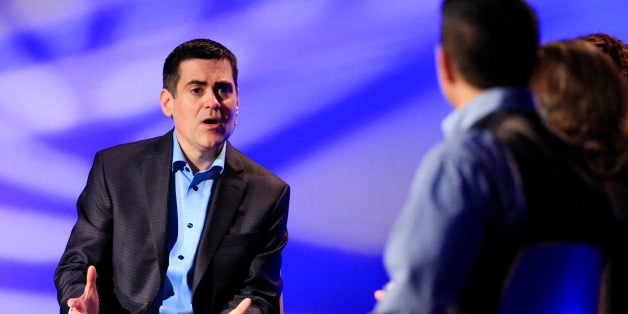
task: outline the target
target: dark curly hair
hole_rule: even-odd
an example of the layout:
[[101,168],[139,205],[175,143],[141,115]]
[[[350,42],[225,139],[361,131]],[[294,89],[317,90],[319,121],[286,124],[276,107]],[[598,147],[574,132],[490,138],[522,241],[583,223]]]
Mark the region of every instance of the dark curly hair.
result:
[[613,61],[622,74],[625,80],[628,82],[628,45],[627,45],[619,39],[604,33],[595,33],[579,37],[580,38],[592,43],[602,50],[605,53],[610,56]]
[[581,39],[550,42],[542,46],[539,52],[540,64],[533,76],[531,86],[538,106],[550,129],[566,141],[581,149],[594,170],[604,177],[614,176],[625,166],[628,159],[628,143],[626,97],[626,83],[609,57],[591,43]]

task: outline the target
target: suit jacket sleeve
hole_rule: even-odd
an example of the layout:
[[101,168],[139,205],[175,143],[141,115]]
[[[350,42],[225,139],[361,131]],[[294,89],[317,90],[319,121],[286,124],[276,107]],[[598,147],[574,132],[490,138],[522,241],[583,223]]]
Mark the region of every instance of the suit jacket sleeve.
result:
[[[110,260],[111,244],[112,240],[111,231],[112,227],[111,212],[111,203],[104,190],[105,184],[102,170],[103,166],[101,155],[97,154],[88,178],[88,181],[77,202],[78,219],[72,230],[64,252],[55,273],[54,280],[57,290],[57,296],[60,307],[60,313],[68,313],[66,303],[69,298],[78,297],[83,293],[86,279],[86,273],[88,265],[95,265],[98,272],[107,272],[104,260]],[[107,284],[100,282],[100,277],[98,284],[99,289]],[[107,302],[107,297],[102,294],[101,301]]]
[[[247,297],[252,299],[253,302],[251,307],[247,313],[279,313],[279,304],[282,291],[282,280],[280,271],[282,263],[282,259],[281,252],[287,243],[288,239],[287,226],[288,208],[290,192],[288,185],[285,185],[281,191],[280,197],[276,200],[275,206],[267,218],[267,229],[258,235],[261,240],[257,246],[258,250],[252,261],[248,270],[249,275],[244,282],[244,286],[237,295],[236,294],[223,310],[222,313],[227,313],[238,305],[241,300]],[[230,241],[238,238],[227,237],[224,239]]]

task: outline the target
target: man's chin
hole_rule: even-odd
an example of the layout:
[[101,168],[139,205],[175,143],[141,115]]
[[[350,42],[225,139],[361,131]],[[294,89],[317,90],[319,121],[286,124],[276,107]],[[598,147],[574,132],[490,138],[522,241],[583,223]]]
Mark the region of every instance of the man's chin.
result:
[[213,150],[220,149],[226,140],[225,138],[219,138],[221,139],[216,139],[207,141],[207,142],[202,146],[208,150]]

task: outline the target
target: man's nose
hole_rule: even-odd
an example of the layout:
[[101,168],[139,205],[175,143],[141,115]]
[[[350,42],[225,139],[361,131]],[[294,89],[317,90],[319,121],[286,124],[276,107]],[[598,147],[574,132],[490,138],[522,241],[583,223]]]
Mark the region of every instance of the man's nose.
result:
[[205,100],[204,98],[204,107],[208,108],[209,109],[219,109],[221,105],[220,104],[218,97],[213,93],[207,93],[207,96]]

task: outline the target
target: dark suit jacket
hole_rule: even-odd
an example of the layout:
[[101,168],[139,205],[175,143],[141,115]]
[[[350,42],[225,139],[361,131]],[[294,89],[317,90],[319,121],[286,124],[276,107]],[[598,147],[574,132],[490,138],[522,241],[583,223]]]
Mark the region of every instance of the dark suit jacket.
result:
[[[169,191],[172,183],[171,170],[173,140],[172,130],[163,136],[113,147],[97,153],[85,187],[77,202],[78,220],[73,228],[64,253],[56,270],[54,278],[62,313],[67,313],[66,301],[71,297],[78,297],[83,293],[86,270],[89,265],[95,265],[98,273],[97,282],[101,307],[100,313],[153,313],[159,305],[154,300],[164,280],[168,264],[167,232]],[[282,284],[280,273],[282,250],[287,242],[287,222],[290,188],[285,182],[247,157],[227,143],[225,169],[215,183],[191,278],[194,313],[219,313],[225,309],[234,308],[244,297],[252,297],[253,303],[250,313],[278,313]]]

